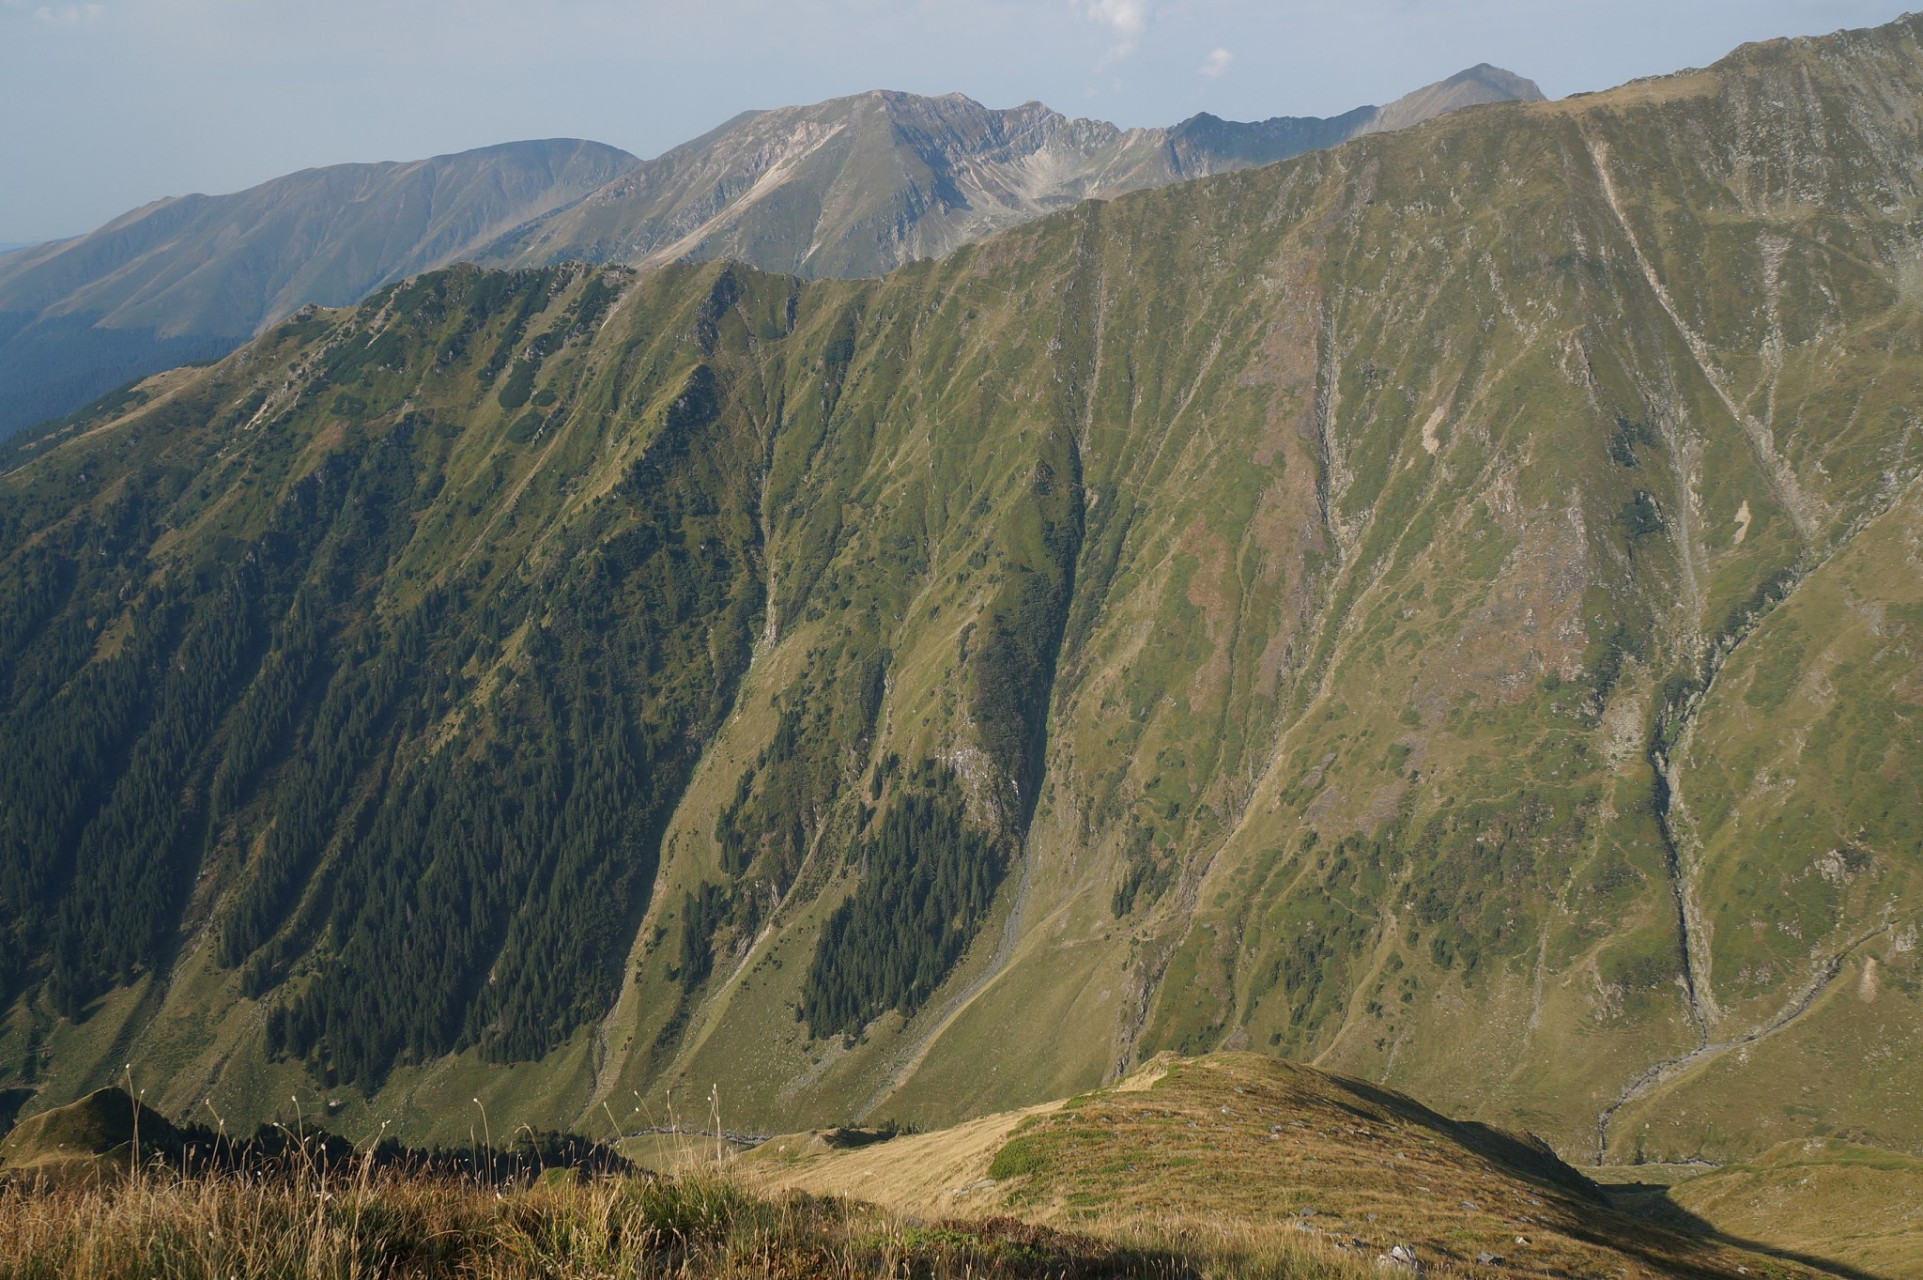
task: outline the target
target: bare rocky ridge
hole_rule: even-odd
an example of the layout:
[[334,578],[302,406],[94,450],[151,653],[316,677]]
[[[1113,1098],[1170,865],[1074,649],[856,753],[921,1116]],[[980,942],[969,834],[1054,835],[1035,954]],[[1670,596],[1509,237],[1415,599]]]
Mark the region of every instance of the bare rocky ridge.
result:
[[618,178],[577,205],[518,230],[489,248],[482,260],[503,265],[545,264],[570,259],[637,263],[728,258],[809,278],[878,275],[914,259],[939,256],[1012,225],[1074,203],[1272,162],[1369,133],[1405,128],[1464,106],[1543,97],[1532,81],[1484,64],[1407,95],[1386,107],[1365,106],[1336,117],[1283,117],[1245,124],[1201,114],[1172,127],[1123,129],[1102,121],[1067,117],[1036,102],[994,110],[957,93],[934,98],[886,91],[745,115]]

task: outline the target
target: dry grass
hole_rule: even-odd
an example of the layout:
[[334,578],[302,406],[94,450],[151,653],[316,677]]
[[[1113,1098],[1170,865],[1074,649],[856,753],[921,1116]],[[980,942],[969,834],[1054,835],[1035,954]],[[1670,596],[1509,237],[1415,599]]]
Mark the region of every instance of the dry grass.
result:
[[1427,1275],[1555,1277],[1809,1277],[1813,1270],[1791,1259],[1766,1257],[1723,1240],[1677,1231],[1615,1210],[1600,1191],[1525,1138],[1447,1119],[1398,1094],[1314,1069],[1250,1054],[1218,1054],[1196,1059],[1157,1061],[1137,1079],[1041,1108],[853,1150],[830,1150],[800,1134],[777,1139],[743,1157],[735,1168],[765,1190],[859,1195],[903,1214],[1009,1214],[1120,1242],[1148,1243],[1234,1274],[1295,1274],[1290,1267],[1373,1273],[1376,1258],[1399,1245],[1414,1251]]
[[1782,1143],[1751,1163],[1729,1166],[1680,1183],[1669,1190],[1667,1201],[1730,1238],[1766,1240],[1771,1246],[1839,1262],[1868,1275],[1895,1277],[1923,1276],[1923,1159],[1834,1140],[1812,1139]]
[[232,1173],[101,1175],[0,1184],[0,1276],[10,1280],[229,1280],[234,1277],[339,1280],[379,1277],[800,1277],[1032,1278],[1268,1276],[1281,1280],[1342,1280],[1360,1269],[1292,1244],[1251,1249],[1250,1241],[1189,1229],[1162,1238],[1143,1230],[1104,1240],[1002,1218],[928,1225],[857,1202],[796,1194],[763,1198],[715,1176],[556,1178],[513,1189],[363,1166],[331,1178],[318,1168],[288,1176]]

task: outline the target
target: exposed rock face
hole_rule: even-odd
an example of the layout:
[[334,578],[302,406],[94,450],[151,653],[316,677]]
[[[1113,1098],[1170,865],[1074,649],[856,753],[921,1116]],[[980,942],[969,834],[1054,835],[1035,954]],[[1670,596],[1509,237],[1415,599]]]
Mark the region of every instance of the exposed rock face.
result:
[[523,266],[572,259],[641,263],[728,258],[805,277],[878,275],[916,258],[941,256],[961,245],[1073,203],[1276,161],[1367,133],[1404,128],[1466,105],[1542,98],[1534,83],[1486,64],[1405,96],[1386,108],[1364,107],[1333,118],[1280,117],[1256,123],[1229,122],[1204,113],[1173,127],[1123,130],[1102,121],[1068,118],[1034,101],[1008,110],[989,109],[959,94],[933,98],[882,91],[805,106],[749,114],[626,174],[578,205],[520,230],[490,248],[486,261]]

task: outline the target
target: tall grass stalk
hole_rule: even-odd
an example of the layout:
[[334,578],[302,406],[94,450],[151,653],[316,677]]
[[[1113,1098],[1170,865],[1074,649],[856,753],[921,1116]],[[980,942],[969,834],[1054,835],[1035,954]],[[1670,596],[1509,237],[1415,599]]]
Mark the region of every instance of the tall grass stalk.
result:
[[185,1176],[161,1167],[36,1185],[20,1179],[0,1185],[0,1279],[14,1280],[362,1280],[373,1277],[582,1280],[608,1276],[730,1280],[740,1277],[845,1278],[895,1275],[926,1280],[1079,1280],[1136,1276],[1183,1280],[1228,1276],[1301,1280],[1360,1276],[1365,1269],[1284,1239],[1254,1243],[1184,1227],[1161,1235],[1146,1222],[1120,1240],[1068,1234],[1004,1218],[926,1225],[855,1202],[798,1195],[761,1196],[715,1173],[539,1181],[532,1185],[493,1186],[472,1177],[413,1173],[379,1165],[364,1152],[349,1168],[329,1168],[325,1158],[290,1160],[284,1169],[210,1172]]

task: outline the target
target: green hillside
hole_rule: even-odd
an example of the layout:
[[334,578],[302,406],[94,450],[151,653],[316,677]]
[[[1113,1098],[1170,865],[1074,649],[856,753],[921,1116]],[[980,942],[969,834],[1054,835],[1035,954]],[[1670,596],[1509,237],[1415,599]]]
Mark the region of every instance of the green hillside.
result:
[[1495,105],[1270,166],[1075,208],[877,280],[804,282],[732,265],[434,272],[338,312],[303,311],[216,366],[178,371],[7,447],[0,483],[0,1067],[44,1109],[132,1071],[164,1111],[260,1120],[299,1102],[349,1134],[464,1139],[472,1125],[635,1129],[677,1107],[760,1132],[873,1117],[934,1123],[1086,1090],[1163,1050],[1251,1049],[1394,1085],[1457,1115],[1535,1130],[1571,1159],[1723,1159],[1810,1134],[1923,1151],[1908,1067],[1923,1018],[1920,749],[1923,301],[1915,216],[1923,195],[1923,18],[1871,31],[1743,48],[1715,68],[1560,103]]

